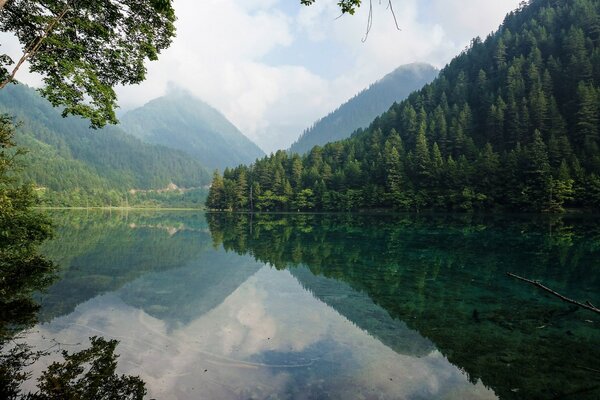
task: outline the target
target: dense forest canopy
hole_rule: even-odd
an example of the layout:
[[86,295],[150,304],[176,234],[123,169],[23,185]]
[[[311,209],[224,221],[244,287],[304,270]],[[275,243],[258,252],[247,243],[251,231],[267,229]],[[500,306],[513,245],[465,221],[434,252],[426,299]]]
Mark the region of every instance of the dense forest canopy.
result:
[[[15,132],[15,142],[28,150],[23,159],[23,169],[18,173],[19,181],[33,183],[45,205],[58,206],[92,206],[158,204],[200,206],[206,197],[206,190],[201,188],[210,182],[210,174],[196,159],[181,152],[161,146],[147,144],[115,127],[109,126],[97,131],[89,130],[87,121],[76,117],[62,118],[59,112],[33,90],[23,85],[12,85],[0,91],[0,113],[9,113],[21,124]],[[156,193],[170,184],[174,184],[181,188],[198,188],[201,192],[195,192],[195,199],[190,198],[191,191],[183,193]],[[133,189],[136,195],[129,193]]]
[[468,210],[497,208],[533,211],[558,211],[566,207],[600,209],[600,123],[599,119],[600,77],[600,2],[596,0],[576,0],[567,2],[552,0],[531,0],[507,16],[499,29],[484,40],[476,38],[466,50],[452,60],[440,73],[439,77],[379,117],[365,131],[359,130],[350,139],[315,147],[306,155],[289,155],[282,150],[253,164],[225,170],[223,175],[215,174],[206,206],[214,209],[295,210],[344,210],[382,208],[417,210],[425,208]]

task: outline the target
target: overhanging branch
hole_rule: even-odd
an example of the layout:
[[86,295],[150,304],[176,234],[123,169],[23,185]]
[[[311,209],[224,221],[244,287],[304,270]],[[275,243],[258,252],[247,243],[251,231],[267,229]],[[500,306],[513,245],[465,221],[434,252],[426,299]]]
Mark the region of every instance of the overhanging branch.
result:
[[[60,14],[55,17],[48,25],[41,36],[36,40],[26,49],[24,53],[16,64],[12,72],[5,80],[0,83],[0,89],[4,88],[8,84],[14,81],[16,74],[20,68],[26,61],[37,53],[44,41],[56,26],[64,17],[70,8],[67,5]],[[1,9],[8,0],[0,0],[0,9]]]

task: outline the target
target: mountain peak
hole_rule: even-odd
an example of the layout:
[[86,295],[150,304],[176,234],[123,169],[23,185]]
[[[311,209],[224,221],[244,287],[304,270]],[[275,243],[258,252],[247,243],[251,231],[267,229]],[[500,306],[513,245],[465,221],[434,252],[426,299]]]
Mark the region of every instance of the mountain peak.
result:
[[176,86],[170,86],[166,95],[150,101],[140,108],[127,112],[121,119],[123,129],[147,142],[159,144],[181,150],[193,156],[210,168],[222,169],[253,161],[265,154],[262,150],[239,131],[222,113],[187,90]]

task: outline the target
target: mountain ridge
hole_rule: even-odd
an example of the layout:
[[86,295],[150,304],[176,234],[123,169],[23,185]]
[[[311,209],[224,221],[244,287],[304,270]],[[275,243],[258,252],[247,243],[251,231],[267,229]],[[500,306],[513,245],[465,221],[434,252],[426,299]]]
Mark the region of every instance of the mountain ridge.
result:
[[16,132],[16,142],[29,151],[23,158],[24,170],[19,179],[34,183],[41,191],[42,197],[50,205],[100,205],[119,204],[129,189],[161,189],[172,183],[182,187],[193,187],[204,186],[211,180],[208,171],[197,161],[184,153],[161,146],[147,144],[112,125],[98,130],[89,129],[89,121],[76,117],[62,118],[59,111],[32,89],[24,85],[10,85],[0,92],[0,112],[9,114],[20,124]]
[[167,95],[156,98],[133,110],[126,112],[121,118],[121,127],[129,133],[148,143],[159,144],[182,151],[194,157],[209,168],[222,170],[226,168],[249,162],[266,154],[257,145],[244,135],[217,109],[183,89],[171,89]]
[[291,145],[289,151],[299,153],[307,153],[314,145],[323,145],[327,143],[343,139],[348,137],[359,128],[365,128],[379,115],[390,108],[395,102],[403,100],[412,92],[418,89],[435,78],[439,70],[427,63],[416,62],[400,66],[358,93],[324,117],[318,120],[301,134],[299,138]]

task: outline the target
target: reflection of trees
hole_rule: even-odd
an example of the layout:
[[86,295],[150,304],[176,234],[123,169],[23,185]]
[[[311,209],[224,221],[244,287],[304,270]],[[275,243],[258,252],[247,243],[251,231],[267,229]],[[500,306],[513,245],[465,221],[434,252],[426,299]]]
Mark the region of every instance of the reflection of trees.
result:
[[[56,228],[58,239],[44,243],[43,252],[61,265],[60,280],[50,287],[43,296],[44,304],[40,314],[40,320],[45,321],[71,312],[79,304],[103,293],[116,290],[148,273],[165,271],[179,268],[196,259],[210,246],[210,238],[204,216],[186,213],[160,213],[132,212],[125,214],[102,212],[69,211],[54,214],[57,224]],[[165,226],[179,230],[173,235]]]
[[[44,216],[31,210],[36,198],[30,187],[19,185],[13,177],[17,158],[22,151],[14,150],[13,127],[10,119],[6,116],[0,116],[0,348],[4,348],[21,330],[35,324],[38,306],[32,299],[33,292],[42,289],[51,282],[54,270],[53,264],[39,255],[37,251],[38,245],[50,235],[50,223]],[[10,398],[18,393],[19,384],[27,377],[20,370],[22,361],[34,355],[29,349],[19,346],[7,351],[0,351],[0,398]]]
[[91,348],[72,354],[63,353],[64,361],[53,363],[42,375],[38,382],[37,393],[24,394],[20,393],[21,384],[30,377],[25,368],[47,353],[38,351],[15,341],[21,332],[36,323],[39,306],[33,299],[33,294],[46,288],[55,278],[55,265],[38,253],[38,246],[51,235],[50,222],[46,216],[32,209],[37,199],[31,187],[21,185],[13,178],[16,157],[22,152],[13,149],[13,125],[8,117],[0,115],[0,398],[9,400],[18,399],[43,400],[119,398],[124,399],[141,399],[145,393],[144,383],[136,377],[119,376],[115,375],[116,359],[114,352],[117,342],[94,337]]
[[411,328],[433,341],[451,362],[465,370],[473,381],[480,379],[504,398],[540,398],[559,396],[583,390],[577,397],[598,396],[598,391],[586,392],[586,388],[596,386],[598,378],[584,368],[593,368],[600,354],[600,320],[512,281],[504,273],[510,271],[543,280],[561,292],[576,298],[586,298],[597,304],[600,284],[600,229],[596,221],[583,218],[547,218],[531,219],[470,216],[334,215],[269,215],[209,214],[208,220],[214,242],[239,253],[247,253],[278,268],[287,268],[304,263],[313,274],[337,279],[366,294],[393,317],[402,320]]

